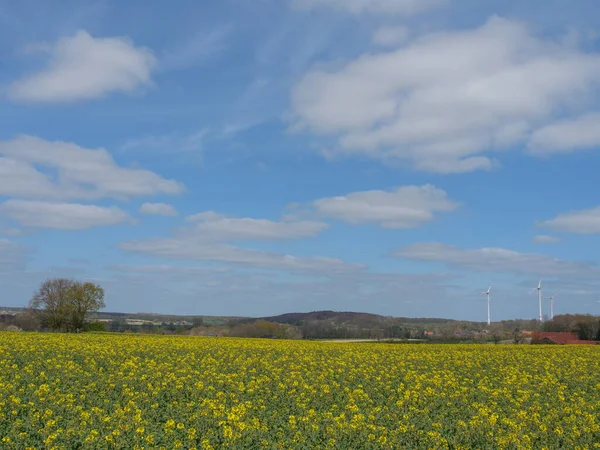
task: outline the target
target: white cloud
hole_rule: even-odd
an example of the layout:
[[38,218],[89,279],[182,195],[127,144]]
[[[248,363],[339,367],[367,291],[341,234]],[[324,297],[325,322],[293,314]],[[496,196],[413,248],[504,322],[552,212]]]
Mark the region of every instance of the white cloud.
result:
[[579,234],[600,234],[600,206],[594,208],[583,210],[570,212],[557,215],[555,218],[537,223],[538,226],[548,227],[558,231]]
[[532,238],[532,242],[538,244],[544,244],[555,243],[560,242],[560,238],[556,237],[557,236],[543,235],[537,235]]
[[526,141],[533,130],[552,122],[554,114],[579,111],[585,108],[600,79],[600,56],[595,53],[585,53],[570,45],[536,36],[528,27],[519,22],[493,17],[480,28],[425,35],[394,51],[365,54],[341,67],[330,69],[314,69],[304,76],[292,91],[293,128],[297,130],[305,128],[320,134],[339,136],[339,146],[331,150],[342,155],[356,154],[372,157],[389,164],[410,164],[421,170],[441,173],[464,172],[495,167],[495,161],[483,153],[489,150],[503,150]]
[[[0,195],[4,196],[35,197],[56,197],[60,195],[57,187],[51,180],[49,176],[40,172],[32,165],[27,162],[20,161],[0,156]],[[2,155],[4,143],[0,142],[0,155]]]
[[177,216],[178,214],[175,208],[171,205],[163,203],[143,203],[138,211],[142,214],[150,215],[173,216]]
[[199,239],[214,241],[291,239],[315,236],[328,227],[326,223],[314,221],[285,221],[277,222],[264,219],[242,218],[233,218],[210,211],[189,216],[186,220],[193,225],[180,230],[180,236],[193,236]]
[[276,269],[323,272],[323,276],[330,272],[353,271],[364,269],[361,265],[347,263],[335,258],[319,257],[296,257],[279,253],[263,251],[255,249],[247,249],[225,244],[213,244],[202,240],[180,237],[176,238],[161,238],[121,243],[120,247],[124,250],[161,257],[183,260],[194,260],[236,264]]
[[537,130],[532,135],[529,144],[529,149],[531,153],[538,154],[569,153],[578,150],[600,147],[600,113],[590,113],[571,119],[566,119],[552,123]]
[[342,196],[323,198],[309,204],[318,216],[336,219],[353,224],[376,223],[385,228],[391,228],[402,229],[418,227],[434,219],[436,213],[451,212],[458,208],[458,204],[448,198],[446,192],[431,185],[422,186],[407,186],[399,187],[391,191],[383,191],[379,190],[355,192]]
[[294,6],[303,9],[309,9],[324,8],[341,11],[349,12],[355,14],[369,13],[392,14],[404,15],[405,16],[417,14],[444,4],[447,0],[292,0]]
[[116,207],[102,207],[98,206],[68,203],[53,203],[37,201],[16,200],[12,199],[0,204],[0,213],[19,223],[24,226],[30,227],[66,230],[81,230],[99,226],[106,226],[124,223],[132,223],[132,218],[124,211]]
[[522,253],[502,248],[488,248],[466,249],[441,243],[416,243],[400,249],[393,255],[403,258],[422,261],[442,262],[449,265],[478,271],[505,272],[550,276],[595,277],[600,276],[600,270],[593,263],[578,261],[570,261],[558,259],[547,255]]
[[405,42],[409,37],[410,31],[407,27],[401,26],[391,27],[393,26],[382,26],[374,33],[373,38],[373,43],[383,46],[396,46],[401,44]]
[[225,273],[229,272],[226,268],[221,268],[192,267],[167,265],[163,264],[164,265],[113,265],[107,266],[107,269],[118,272],[133,273],[156,274],[170,274],[191,275],[195,276],[205,274],[207,275]]
[[68,102],[101,97],[111,92],[129,92],[141,85],[151,84],[150,74],[156,63],[155,58],[148,49],[136,46],[126,38],[94,38],[84,31],[79,31],[73,36],[60,39],[50,50],[50,61],[47,67],[38,73],[24,77],[11,85],[8,92],[11,98],[18,101],[51,103],[56,102]]
[[[68,199],[95,199],[105,197],[124,199],[139,196],[158,194],[177,194],[183,191],[183,185],[176,181],[164,179],[155,173],[147,170],[127,168],[117,165],[109,152],[103,149],[85,149],[72,143],[57,141],[52,142],[29,136],[20,136],[10,141],[0,141],[0,195],[37,199],[63,200]],[[56,172],[55,178],[47,171],[51,170]],[[45,167],[46,171],[42,172],[36,166]]]
[[270,268],[294,270],[322,270],[335,272],[362,269],[360,265],[346,263],[338,259],[322,257],[296,257],[279,253],[238,247],[227,243],[238,241],[257,241],[291,239],[315,236],[327,227],[326,223],[309,221],[285,221],[277,222],[263,219],[243,218],[233,218],[212,212],[203,212],[186,218],[190,225],[176,230],[174,236],[169,238],[156,238],[122,243],[120,247],[128,251],[175,259],[208,261]]

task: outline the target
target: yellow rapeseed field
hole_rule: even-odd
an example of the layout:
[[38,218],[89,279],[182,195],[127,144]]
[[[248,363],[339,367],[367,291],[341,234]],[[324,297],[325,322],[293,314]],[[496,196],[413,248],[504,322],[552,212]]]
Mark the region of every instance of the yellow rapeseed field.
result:
[[176,449],[402,449],[585,449],[600,448],[600,346],[418,345],[350,344],[314,342],[101,334],[63,335],[62,334],[0,333],[0,447],[8,449]]

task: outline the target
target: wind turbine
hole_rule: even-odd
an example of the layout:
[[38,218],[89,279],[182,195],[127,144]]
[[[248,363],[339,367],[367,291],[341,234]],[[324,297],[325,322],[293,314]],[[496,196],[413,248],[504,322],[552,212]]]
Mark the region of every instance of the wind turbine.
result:
[[542,311],[542,292],[541,288],[542,282],[542,278],[541,276],[537,287],[530,290],[532,291],[537,289],[538,294],[539,310],[539,320],[541,324],[543,320]]
[[557,293],[554,293],[551,297],[547,298],[550,300],[550,319],[552,320],[554,316],[554,310],[555,302],[554,300],[557,295]]
[[487,296],[487,322],[488,326],[491,325],[490,305],[490,300],[491,284],[490,284],[487,291],[480,293]]

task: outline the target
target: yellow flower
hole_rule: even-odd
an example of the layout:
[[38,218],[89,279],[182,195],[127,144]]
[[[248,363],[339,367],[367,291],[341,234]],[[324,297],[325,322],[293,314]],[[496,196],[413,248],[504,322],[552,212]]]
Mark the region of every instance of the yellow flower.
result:
[[321,450],[338,448],[343,442],[356,441],[375,448],[479,448],[483,442],[494,448],[554,448],[559,439],[564,449],[600,448],[589,440],[600,431],[600,421],[593,413],[600,402],[600,373],[593,369],[600,358],[600,346],[535,346],[346,344],[302,341],[237,339],[206,339],[172,336],[0,333],[0,421],[4,422],[2,446],[25,448],[67,448],[75,442],[83,442],[86,448],[99,448],[98,439],[115,448],[183,448],[244,447],[249,441],[264,449],[309,448],[319,441]]

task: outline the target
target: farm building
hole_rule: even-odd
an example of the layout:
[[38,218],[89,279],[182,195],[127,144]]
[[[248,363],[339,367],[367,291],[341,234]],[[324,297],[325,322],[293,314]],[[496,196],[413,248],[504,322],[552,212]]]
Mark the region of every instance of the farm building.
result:
[[578,335],[574,333],[566,332],[533,332],[532,335],[532,343],[539,344],[574,345],[592,345],[600,343],[596,341],[584,340],[579,339]]

